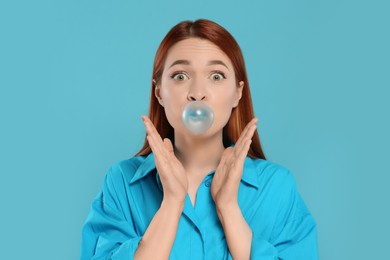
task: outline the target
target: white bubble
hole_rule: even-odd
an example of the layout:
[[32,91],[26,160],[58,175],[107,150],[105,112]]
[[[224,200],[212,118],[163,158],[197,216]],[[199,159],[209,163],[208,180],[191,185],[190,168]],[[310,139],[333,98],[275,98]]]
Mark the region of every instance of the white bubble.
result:
[[199,101],[193,101],[186,105],[183,111],[182,116],[182,120],[185,127],[190,131],[195,134],[200,134],[206,132],[211,126],[214,120],[214,114],[212,110],[205,102]]

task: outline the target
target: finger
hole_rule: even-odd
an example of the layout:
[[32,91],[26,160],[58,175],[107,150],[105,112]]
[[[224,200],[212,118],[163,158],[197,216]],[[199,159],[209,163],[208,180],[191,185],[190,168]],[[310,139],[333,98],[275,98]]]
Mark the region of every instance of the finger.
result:
[[155,156],[156,158],[156,156],[158,153],[157,154],[157,149],[153,139],[152,140],[151,136],[147,135],[147,139],[150,147],[152,151]]
[[148,134],[152,135],[153,137],[157,136],[159,138],[157,138],[158,140],[156,141],[160,141],[162,142],[161,136],[160,136],[153,123],[147,116],[142,116],[142,119],[147,129]]
[[227,179],[227,183],[229,183],[234,186],[239,182],[242,176],[242,171],[238,171],[237,169],[242,168],[243,164],[243,160],[239,160],[239,158],[235,157],[234,152],[234,148],[229,147],[230,149],[226,154],[224,162],[222,166],[223,166],[222,171],[221,170],[219,171],[225,173]]
[[226,148],[222,155],[222,156],[221,160],[222,164],[226,163],[226,162],[229,158],[234,149],[231,147],[227,147],[229,148]]
[[168,138],[164,138],[164,145],[166,149],[170,156],[168,157],[169,162],[174,170],[170,171],[170,176],[174,176],[177,180],[184,184],[186,183],[186,175],[184,179],[183,178],[183,171],[184,169],[181,163],[177,158],[174,153],[174,148],[172,143],[170,139]]
[[160,178],[164,181],[166,176],[165,177],[166,170],[163,169],[166,168],[167,157],[165,159],[160,156],[161,153],[159,153],[157,148],[156,147],[155,142],[152,137],[148,135],[147,138],[150,146],[154,155],[154,158],[157,169],[159,173]]
[[258,120],[257,118],[253,118],[245,127],[236,143],[242,142],[242,140],[252,125],[255,125]]
[[[166,150],[162,151],[160,150],[158,145],[156,145],[155,141],[154,137],[153,139],[150,135],[147,135],[147,139],[154,155],[154,158],[156,166],[159,172],[161,178],[165,178],[165,172],[167,172],[162,169],[165,168],[168,161],[169,161],[169,157],[164,155],[168,154]],[[159,168],[162,167],[164,168]]]
[[229,148],[226,148],[222,154],[220,162],[218,166],[219,169],[221,169],[225,164],[227,160],[230,156],[231,152],[232,154],[233,148],[231,147],[227,147]]
[[[246,139],[251,138],[252,138],[254,131],[256,128],[256,124],[258,120],[257,118],[253,118],[246,126],[240,136],[234,148],[235,148],[235,154],[237,157],[242,149]],[[255,127],[254,129],[252,128]]]
[[246,141],[244,147],[241,151],[238,157],[238,161],[243,162],[244,162],[245,159],[248,153],[250,146],[252,142],[252,140],[250,139]]
[[152,126],[152,124],[147,116],[142,116],[142,118],[147,134],[147,138],[149,142],[150,145],[154,145],[153,146],[155,152],[158,148],[157,143],[157,139],[155,138]]
[[164,145],[170,154],[173,154],[174,153],[173,148],[173,146],[169,138],[164,138]]
[[238,158],[241,154],[241,153],[245,152],[246,147],[248,140],[251,141],[254,133],[257,127],[256,125],[252,125],[248,130],[242,140],[242,142],[238,148],[237,146],[236,154]]
[[154,142],[154,144],[156,152],[163,152],[164,148],[164,145],[161,137],[151,121],[147,116],[142,116],[146,129],[147,133],[151,138]]
[[151,148],[153,153],[154,153],[155,157],[158,157],[159,154],[161,154],[160,150],[158,146],[159,145],[156,145],[154,138],[153,139],[151,135],[147,135],[147,139],[150,147]]
[[[168,138],[164,138],[164,145],[168,153],[169,158],[168,158],[172,164],[178,167],[182,167],[182,165],[180,161],[177,158],[174,152],[174,148],[172,143],[170,139]],[[174,174],[176,174],[175,171]]]

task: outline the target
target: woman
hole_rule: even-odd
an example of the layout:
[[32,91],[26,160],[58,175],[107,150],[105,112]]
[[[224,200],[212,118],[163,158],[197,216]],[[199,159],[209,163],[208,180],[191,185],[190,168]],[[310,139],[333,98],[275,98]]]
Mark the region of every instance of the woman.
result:
[[[143,148],[133,157],[119,162],[110,167],[103,183],[101,192],[96,196],[82,231],[81,259],[291,259],[317,259],[317,245],[316,224],[297,190],[293,176],[288,169],[266,160],[258,137],[244,61],[240,48],[234,39],[223,27],[209,20],[201,19],[194,22],[184,21],[173,27],[164,38],[157,51],[154,63],[149,117],[142,116],[147,134]],[[212,108],[215,119],[210,128],[201,134],[195,134],[186,128],[182,120],[182,113],[188,103],[197,101],[203,102]]]

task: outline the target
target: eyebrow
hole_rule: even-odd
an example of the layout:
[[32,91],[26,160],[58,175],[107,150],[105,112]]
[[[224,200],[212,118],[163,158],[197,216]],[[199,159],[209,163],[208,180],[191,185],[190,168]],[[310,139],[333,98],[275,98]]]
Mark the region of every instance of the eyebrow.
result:
[[[220,65],[224,66],[229,70],[227,66],[223,61],[219,60],[211,60],[207,62],[208,67],[209,66],[212,65]],[[180,64],[185,65],[189,65],[191,64],[190,61],[186,60],[175,60],[177,61],[173,62],[169,68],[170,68],[175,65]]]

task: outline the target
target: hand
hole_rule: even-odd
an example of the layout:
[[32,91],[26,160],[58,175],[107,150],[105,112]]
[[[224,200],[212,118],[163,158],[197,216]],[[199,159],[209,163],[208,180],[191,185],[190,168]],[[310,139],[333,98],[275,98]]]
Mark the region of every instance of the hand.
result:
[[234,147],[235,148],[230,147],[226,148],[222,155],[221,160],[215,172],[211,187],[211,194],[218,210],[220,210],[237,206],[238,200],[238,190],[241,179],[245,159],[249,150],[252,140],[251,140],[256,128],[257,118],[253,118],[246,126],[241,134]]
[[157,170],[161,180],[164,192],[164,199],[171,202],[176,203],[184,203],[188,189],[188,182],[184,167],[181,163],[176,157],[174,153],[173,146],[169,138],[162,139],[158,132],[151,121],[147,116],[142,116],[142,119],[145,125],[147,133],[147,139],[154,155]]

